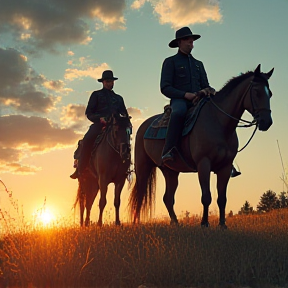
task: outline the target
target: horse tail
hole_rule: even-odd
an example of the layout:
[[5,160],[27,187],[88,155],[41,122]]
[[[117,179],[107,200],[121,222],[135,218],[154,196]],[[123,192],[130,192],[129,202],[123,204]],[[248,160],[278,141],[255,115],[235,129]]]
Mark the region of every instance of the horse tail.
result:
[[146,171],[145,175],[141,174],[137,176],[136,172],[136,179],[132,185],[132,187],[128,202],[130,218],[133,222],[140,221],[140,215],[145,220],[152,217],[154,211],[155,205],[156,177],[156,166],[152,166]]
[[77,193],[75,201],[73,205],[74,211],[74,219],[75,217],[76,208],[79,206],[80,210],[80,224],[82,227],[83,223],[83,219],[84,209],[85,205],[86,197],[85,193],[83,193],[83,183],[80,182],[83,182],[78,179],[78,186]]
[[81,186],[79,181],[78,180],[78,185],[76,198],[74,204],[73,203],[73,208],[76,209],[78,204],[80,203],[81,195]]

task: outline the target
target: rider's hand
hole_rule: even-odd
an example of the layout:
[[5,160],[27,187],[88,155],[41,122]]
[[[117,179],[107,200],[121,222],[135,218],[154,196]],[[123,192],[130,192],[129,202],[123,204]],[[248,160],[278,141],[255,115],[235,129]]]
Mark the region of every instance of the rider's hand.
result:
[[197,97],[195,93],[187,92],[186,92],[184,96],[184,98],[190,101],[194,101],[196,97]]
[[210,96],[211,94],[214,95],[216,94],[216,90],[213,88],[209,86],[210,87],[208,87],[200,91],[200,92],[203,91],[205,94],[205,96]]
[[208,89],[209,96],[210,94],[215,95],[216,94],[216,90],[212,87],[209,86],[209,87],[205,89]]

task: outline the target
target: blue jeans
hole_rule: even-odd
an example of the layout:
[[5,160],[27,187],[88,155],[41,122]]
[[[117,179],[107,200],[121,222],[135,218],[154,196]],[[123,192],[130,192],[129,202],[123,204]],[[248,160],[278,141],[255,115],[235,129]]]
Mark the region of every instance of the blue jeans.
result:
[[181,137],[185,119],[186,113],[188,109],[188,104],[189,102],[184,99],[180,99],[176,98],[178,99],[171,99],[170,104],[170,105],[172,109],[166,136],[165,144],[162,155],[166,154],[170,150],[175,146],[177,146],[179,141],[181,140]]

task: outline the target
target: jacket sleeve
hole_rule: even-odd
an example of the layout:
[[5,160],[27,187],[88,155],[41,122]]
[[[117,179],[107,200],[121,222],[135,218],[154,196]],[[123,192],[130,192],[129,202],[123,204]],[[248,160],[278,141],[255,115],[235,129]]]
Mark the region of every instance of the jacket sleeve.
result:
[[91,95],[89,99],[87,107],[85,113],[87,117],[91,122],[95,123],[100,121],[101,114],[100,116],[98,113],[95,113],[95,107],[97,107],[98,103],[98,96],[96,92],[94,91]]
[[175,77],[174,73],[174,63],[172,58],[166,58],[163,63],[162,67],[160,85],[160,89],[162,93],[163,94],[167,97],[171,99],[174,98],[184,98],[186,91],[182,91],[173,87],[174,77]]
[[119,111],[118,112],[123,115],[128,116],[129,116],[128,112],[125,105],[123,97],[119,95],[119,109],[118,107]]
[[210,86],[208,81],[207,74],[204,67],[203,63],[200,61],[198,61],[199,66],[200,70],[200,85],[201,89],[202,89],[206,88]]

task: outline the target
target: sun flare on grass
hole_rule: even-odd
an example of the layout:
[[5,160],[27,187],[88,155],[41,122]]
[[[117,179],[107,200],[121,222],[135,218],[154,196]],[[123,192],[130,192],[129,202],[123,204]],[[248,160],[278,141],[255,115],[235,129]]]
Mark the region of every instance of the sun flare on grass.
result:
[[45,209],[46,210],[37,211],[33,213],[33,215],[34,221],[36,225],[47,226],[51,225],[55,219],[55,217],[53,213],[49,210]]

